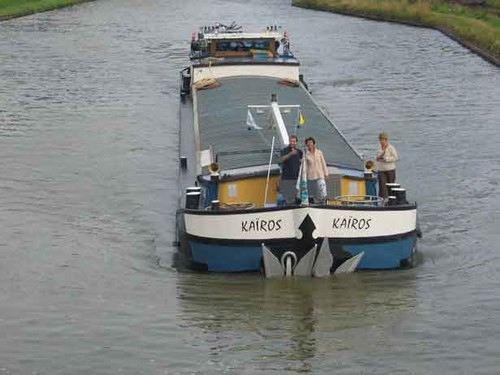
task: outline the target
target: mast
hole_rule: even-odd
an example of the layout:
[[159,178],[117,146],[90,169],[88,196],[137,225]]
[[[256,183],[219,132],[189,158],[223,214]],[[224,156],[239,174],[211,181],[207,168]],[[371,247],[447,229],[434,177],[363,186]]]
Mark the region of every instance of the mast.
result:
[[277,130],[277,132],[280,141],[283,146],[289,146],[289,135],[284,121],[281,113],[281,109],[289,109],[294,108],[300,111],[300,105],[278,105],[276,94],[271,94],[271,105],[248,105],[248,109],[270,109],[270,113],[273,117]]
[[278,134],[279,134],[282,145],[287,146],[288,146],[289,142],[289,136],[281,114],[280,107],[277,101],[276,94],[272,94],[271,99],[271,107],[273,116],[278,128]]

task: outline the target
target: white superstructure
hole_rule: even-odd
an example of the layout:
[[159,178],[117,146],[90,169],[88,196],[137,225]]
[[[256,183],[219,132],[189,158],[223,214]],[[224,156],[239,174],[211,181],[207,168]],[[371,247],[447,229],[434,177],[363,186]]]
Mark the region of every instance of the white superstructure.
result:
[[224,27],[216,28],[202,28],[205,32],[194,33],[191,44],[192,78],[194,83],[204,80],[210,80],[234,76],[256,76],[271,77],[286,80],[299,81],[299,61],[291,54],[287,33],[279,31],[277,27],[268,27],[265,31],[256,33],[246,33]]

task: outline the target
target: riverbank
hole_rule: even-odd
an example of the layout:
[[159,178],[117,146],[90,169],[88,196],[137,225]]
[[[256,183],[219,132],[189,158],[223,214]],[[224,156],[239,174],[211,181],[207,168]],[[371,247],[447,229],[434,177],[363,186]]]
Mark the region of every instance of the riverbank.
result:
[[377,20],[402,23],[422,27],[430,27],[438,30],[494,64],[500,67],[500,0],[488,0],[482,5],[469,6],[437,0],[433,1],[425,0],[414,1],[410,0],[293,0],[292,4],[299,7],[327,11]]
[[0,0],[0,21],[13,18],[25,16],[30,14],[52,10],[73,5],[80,3],[92,1],[93,0]]

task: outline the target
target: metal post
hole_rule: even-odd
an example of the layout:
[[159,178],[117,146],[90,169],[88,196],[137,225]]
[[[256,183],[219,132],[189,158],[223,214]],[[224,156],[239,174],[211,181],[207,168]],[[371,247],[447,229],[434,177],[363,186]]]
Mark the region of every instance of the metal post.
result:
[[272,143],[269,161],[267,175],[265,191],[264,202],[264,208],[265,206],[267,201],[268,189],[270,176],[270,172],[272,160],[272,158],[274,150],[275,136],[273,136],[272,139]]
[[273,115],[278,128],[278,133],[280,136],[281,144],[285,146],[288,146],[289,142],[289,136],[280,111],[280,107],[276,101],[272,101],[271,104],[272,113]]

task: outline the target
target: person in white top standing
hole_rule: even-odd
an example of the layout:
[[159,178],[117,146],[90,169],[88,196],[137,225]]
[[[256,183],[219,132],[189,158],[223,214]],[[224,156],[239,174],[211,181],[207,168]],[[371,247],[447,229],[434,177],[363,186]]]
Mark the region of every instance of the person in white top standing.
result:
[[327,196],[326,182],[326,178],[328,175],[328,170],[322,151],[316,148],[316,142],[313,137],[309,137],[305,140],[306,150],[305,156],[307,175],[307,183],[309,196],[313,198],[313,203],[324,203]]
[[380,148],[377,153],[376,157],[378,173],[379,187],[379,196],[385,199],[387,198],[388,194],[386,183],[394,183],[396,179],[396,162],[400,159],[394,146],[389,143],[387,133],[383,132],[378,135],[379,137]]

